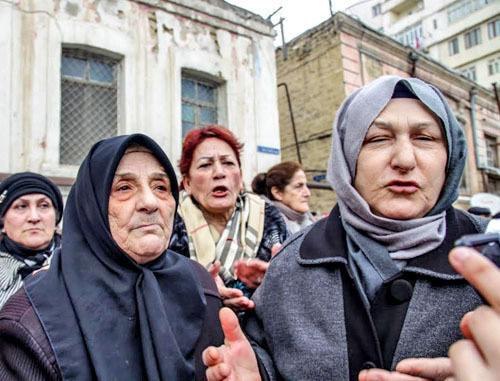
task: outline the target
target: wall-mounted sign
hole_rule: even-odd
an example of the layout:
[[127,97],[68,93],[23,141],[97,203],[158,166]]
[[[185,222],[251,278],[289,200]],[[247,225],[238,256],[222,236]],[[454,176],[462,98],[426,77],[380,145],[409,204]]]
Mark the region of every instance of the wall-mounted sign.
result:
[[320,180],[325,180],[326,178],[326,174],[321,174],[323,175],[319,175],[313,176],[313,180],[317,182],[322,181]]
[[280,149],[269,147],[261,146],[257,146],[257,151],[260,152],[269,154],[278,155],[280,154]]

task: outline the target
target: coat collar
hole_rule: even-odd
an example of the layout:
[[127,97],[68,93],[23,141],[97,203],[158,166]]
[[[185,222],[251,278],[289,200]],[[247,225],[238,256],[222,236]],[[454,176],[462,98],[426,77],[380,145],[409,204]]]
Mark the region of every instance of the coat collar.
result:
[[[299,250],[299,263],[303,265],[319,265],[327,263],[342,263],[347,264],[347,255],[346,234],[342,226],[341,217],[337,204],[328,217],[317,222],[305,236]],[[463,279],[448,262],[448,253],[454,246],[454,242],[464,234],[479,233],[472,223],[463,215],[458,213],[454,208],[449,208],[446,214],[446,237],[439,247],[428,253],[409,260],[403,271],[421,274],[444,279]]]

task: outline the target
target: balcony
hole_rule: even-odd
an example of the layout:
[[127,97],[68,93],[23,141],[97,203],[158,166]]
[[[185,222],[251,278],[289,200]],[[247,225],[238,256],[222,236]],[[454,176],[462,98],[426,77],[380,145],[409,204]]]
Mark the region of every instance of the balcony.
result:
[[398,14],[405,11],[406,10],[413,7],[423,0],[387,0],[383,5],[383,13],[390,12]]

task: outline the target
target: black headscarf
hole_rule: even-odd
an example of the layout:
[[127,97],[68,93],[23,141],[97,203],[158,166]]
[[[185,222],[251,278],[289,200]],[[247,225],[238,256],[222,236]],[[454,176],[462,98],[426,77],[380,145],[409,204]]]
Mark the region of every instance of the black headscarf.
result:
[[42,175],[30,172],[25,172],[21,173],[17,173],[6,178],[0,185],[0,216],[2,219],[10,206],[15,200],[24,195],[38,193],[43,194],[50,198],[56,211],[56,224],[60,223],[63,211],[63,201],[62,196],[57,186],[50,180]]
[[165,153],[153,140],[144,135],[136,134],[128,136],[120,136],[101,141],[94,146],[83,163],[68,198],[64,216],[65,223],[61,250],[56,252],[49,270],[37,273],[25,281],[25,289],[49,338],[64,380],[188,380],[194,378],[194,349],[201,332],[206,304],[201,285],[188,259],[168,250],[155,260],[144,265],[138,265],[113,241],[108,222],[108,201],[115,171],[127,147],[135,143],[150,150],[164,168],[170,180],[172,192],[177,204],[178,196],[175,173]]

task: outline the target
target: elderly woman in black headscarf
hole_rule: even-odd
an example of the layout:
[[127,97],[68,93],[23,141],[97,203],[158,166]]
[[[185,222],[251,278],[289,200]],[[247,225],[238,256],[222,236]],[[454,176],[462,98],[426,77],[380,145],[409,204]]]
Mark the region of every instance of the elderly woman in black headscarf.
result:
[[24,279],[34,271],[47,264],[54,250],[59,247],[60,237],[56,232],[56,228],[61,219],[63,210],[63,201],[60,191],[52,181],[41,175],[29,172],[15,174],[4,180],[0,185],[0,226],[1,230],[0,241],[0,310],[8,299],[12,295],[22,286]]
[[[223,308],[221,319],[228,341],[221,348],[210,348],[203,354],[210,380],[221,380],[229,374],[246,374],[242,379],[250,379],[365,380],[375,379],[410,380],[408,373],[430,379],[444,378],[451,367],[445,356],[450,345],[461,337],[459,323],[463,314],[482,304],[479,295],[449,264],[447,256],[457,239],[463,235],[483,232],[488,221],[453,208],[466,159],[466,148],[463,133],[450,107],[438,89],[417,79],[390,76],[380,78],[350,95],[338,111],[334,124],[328,177],[338,196],[338,204],[327,218],[319,221],[290,240],[274,258],[260,287],[254,295],[255,313],[249,316],[245,329],[255,351],[242,350],[246,339],[238,333],[235,316]],[[244,352],[246,359],[234,359]],[[415,363],[414,357],[428,358]],[[239,343],[236,354],[233,340]],[[261,363],[259,376],[256,359]]]
[[0,380],[177,380],[205,379],[200,356],[202,348],[212,342],[222,343],[222,338],[217,313],[221,301],[212,277],[198,264],[167,249],[178,199],[177,183],[174,171],[165,153],[152,139],[140,134],[107,139],[96,144],[82,164],[75,183],[69,195],[64,216],[65,223],[61,250],[56,252],[49,270],[39,272],[29,278],[22,289],[9,300],[0,314]]

